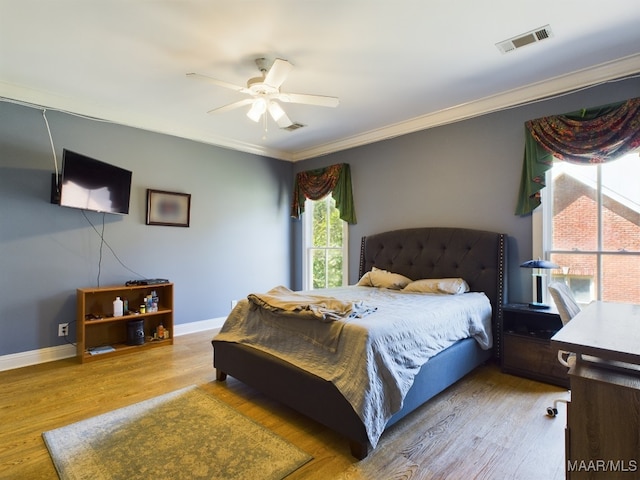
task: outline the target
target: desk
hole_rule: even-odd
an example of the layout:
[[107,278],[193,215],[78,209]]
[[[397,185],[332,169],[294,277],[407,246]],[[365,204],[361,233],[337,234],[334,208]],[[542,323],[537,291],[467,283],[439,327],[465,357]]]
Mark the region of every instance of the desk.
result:
[[566,478],[571,480],[582,479],[635,479],[640,477],[640,305],[600,302],[595,302],[588,306],[551,338],[551,347],[577,353],[577,364],[569,370],[571,401],[567,407],[566,450]]
[[552,337],[552,346],[559,349],[597,357],[608,360],[624,362],[631,364],[640,365],[640,305],[608,302],[593,302],[582,311],[570,322]]

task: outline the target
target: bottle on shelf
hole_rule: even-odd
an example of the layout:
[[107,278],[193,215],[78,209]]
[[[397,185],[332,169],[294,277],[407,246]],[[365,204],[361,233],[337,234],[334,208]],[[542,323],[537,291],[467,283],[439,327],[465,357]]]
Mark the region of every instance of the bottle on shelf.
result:
[[123,302],[119,296],[114,300],[113,305],[113,316],[116,317],[123,316]]
[[152,297],[151,295],[147,295],[145,298],[146,312],[149,313],[154,311],[152,305]]
[[152,311],[156,312],[158,311],[159,299],[156,291],[154,289],[151,293],[151,307]]

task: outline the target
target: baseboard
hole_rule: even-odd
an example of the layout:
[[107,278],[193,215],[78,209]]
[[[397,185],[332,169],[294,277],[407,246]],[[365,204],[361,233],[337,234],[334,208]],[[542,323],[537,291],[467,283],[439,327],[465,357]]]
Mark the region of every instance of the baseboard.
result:
[[[76,349],[74,345],[68,344],[58,346],[0,356],[0,371],[8,370],[43,363],[64,359],[76,356]],[[221,317],[212,319],[176,325],[174,335],[179,336],[209,330],[217,329],[221,327],[227,317]]]
[[72,357],[76,355],[76,349],[74,345],[69,344],[59,346],[43,348],[43,349],[14,353],[14,354],[4,355],[0,357],[0,371],[8,370],[58,360]]
[[175,332],[175,336],[179,336],[208,330],[219,329],[223,324],[227,317],[220,317],[212,319],[174,325]]

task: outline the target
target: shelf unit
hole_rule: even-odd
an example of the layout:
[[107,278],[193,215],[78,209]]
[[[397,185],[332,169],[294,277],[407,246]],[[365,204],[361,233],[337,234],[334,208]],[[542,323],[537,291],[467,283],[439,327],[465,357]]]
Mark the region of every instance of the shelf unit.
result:
[[[173,283],[165,283],[150,285],[114,286],[77,289],[77,358],[83,363],[156,347],[173,344],[174,325],[173,320]],[[143,320],[144,343],[139,345],[131,345],[127,343],[127,322],[133,320]],[[158,299],[158,312],[137,313],[146,296],[150,294],[156,292]],[[117,296],[128,300],[130,313],[117,317],[113,317],[113,302]],[[161,323],[168,332],[168,338],[154,340],[153,333]],[[103,346],[111,346],[114,350],[106,353],[92,354],[89,350]]]

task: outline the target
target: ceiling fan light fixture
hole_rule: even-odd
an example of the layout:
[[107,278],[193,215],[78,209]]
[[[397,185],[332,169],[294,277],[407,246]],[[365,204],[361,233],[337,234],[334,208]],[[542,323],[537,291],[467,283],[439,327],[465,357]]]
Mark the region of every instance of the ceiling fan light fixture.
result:
[[270,114],[274,121],[278,122],[285,114],[285,113],[281,106],[277,103],[273,101],[269,102],[268,110]]
[[267,105],[265,99],[261,98],[257,98],[253,103],[251,108],[246,115],[255,122],[258,122],[267,109]]
[[247,89],[251,95],[271,95],[279,93],[279,88],[270,85],[265,83],[263,78],[259,77],[251,78],[247,83]]
[[282,102],[329,107],[337,107],[340,100],[336,97],[285,92],[281,92],[280,88],[293,66],[286,60],[278,58],[268,67],[268,63],[265,58],[257,58],[256,63],[262,76],[249,79],[244,87],[195,73],[187,73],[188,77],[204,80],[219,86],[245,94],[251,97],[212,109],[207,112],[211,114],[226,112],[250,105],[250,109],[246,114],[251,120],[257,123],[264,118],[265,130],[268,121],[267,110],[280,129],[289,129],[294,124],[279,103]]

